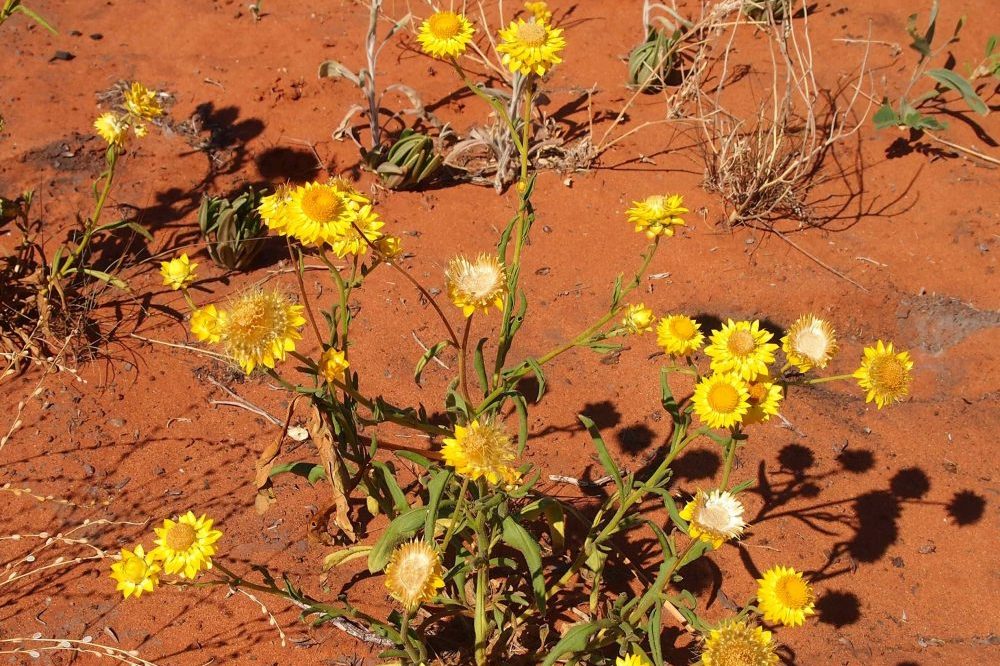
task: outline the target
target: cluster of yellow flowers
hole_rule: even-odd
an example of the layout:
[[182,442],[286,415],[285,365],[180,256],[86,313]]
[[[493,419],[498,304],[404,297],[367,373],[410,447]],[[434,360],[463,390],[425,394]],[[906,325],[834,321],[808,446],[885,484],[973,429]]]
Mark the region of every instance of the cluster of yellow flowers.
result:
[[194,581],[201,571],[213,568],[211,558],[216,552],[215,544],[222,536],[222,532],[213,528],[213,521],[204,515],[197,517],[189,511],[175,520],[165,519],[161,527],[155,528],[155,548],[147,553],[141,543],[132,550],[122,549],[120,561],[112,563],[110,577],[118,582],[116,588],[126,599],[131,596],[140,597],[145,592],[152,592],[159,585],[161,572]]
[[[551,27],[552,13],[545,2],[525,2],[525,8],[530,16],[512,20],[509,26],[499,31],[496,49],[503,63],[511,72],[523,75],[533,74],[542,76],[554,66],[563,61],[559,55],[566,45],[562,29]],[[475,29],[471,21],[464,15],[450,11],[438,11],[423,21],[418,31],[417,39],[425,53],[439,59],[453,60],[465,52],[475,36]]]
[[384,236],[381,230],[384,226],[370,199],[361,193],[343,178],[336,178],[326,183],[312,182],[297,186],[281,186],[272,194],[262,198],[258,211],[268,227],[280,235],[294,238],[304,246],[319,247],[329,245],[339,257],[365,254],[372,245],[382,259],[390,260],[400,254],[401,246],[398,238]]
[[473,420],[468,426],[456,426],[454,437],[443,439],[442,456],[446,465],[454,468],[456,473],[473,481],[482,478],[492,485],[512,486],[520,480],[520,473],[511,464],[516,458],[516,451],[511,437],[492,421]]
[[95,131],[111,146],[123,147],[127,138],[129,129],[139,138],[144,137],[148,131],[144,122],[154,120],[163,115],[164,111],[157,92],[146,88],[142,83],[134,82],[125,92],[121,110],[102,113],[94,122]]

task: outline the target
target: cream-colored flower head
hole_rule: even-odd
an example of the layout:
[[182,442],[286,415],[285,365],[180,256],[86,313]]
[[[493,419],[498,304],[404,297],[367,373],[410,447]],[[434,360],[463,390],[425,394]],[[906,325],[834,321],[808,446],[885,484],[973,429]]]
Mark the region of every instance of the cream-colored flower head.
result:
[[730,492],[717,489],[709,493],[699,490],[694,498],[680,512],[680,517],[689,522],[689,537],[711,544],[717,550],[727,540],[737,538],[741,535],[746,525],[743,520],[744,508],[741,502]]
[[437,590],[444,586],[443,571],[439,555],[432,546],[423,541],[413,540],[396,547],[385,570],[385,584],[391,596],[411,612],[434,596]]
[[788,361],[801,372],[806,372],[813,368],[823,369],[827,366],[831,358],[836,354],[838,347],[833,328],[829,323],[810,314],[802,315],[788,330],[786,334],[782,339],[782,347]]
[[492,304],[502,310],[507,289],[507,278],[505,270],[495,255],[481,254],[472,262],[463,256],[453,257],[446,270],[446,285],[449,297],[456,306],[462,309],[464,315],[468,317],[478,310],[486,314]]

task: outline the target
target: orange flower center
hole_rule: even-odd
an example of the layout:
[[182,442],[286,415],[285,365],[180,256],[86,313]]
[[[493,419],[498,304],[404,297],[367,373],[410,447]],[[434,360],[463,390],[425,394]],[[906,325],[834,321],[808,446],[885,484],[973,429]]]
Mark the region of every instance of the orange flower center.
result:
[[753,335],[749,331],[743,330],[737,330],[732,333],[728,340],[727,346],[730,352],[738,356],[744,356],[752,352],[756,345]]
[[897,390],[905,387],[907,379],[907,372],[905,367],[901,361],[895,356],[884,356],[875,360],[871,365],[870,374],[874,384],[881,389]]
[[187,551],[196,541],[197,534],[194,528],[188,524],[178,523],[169,530],[165,536],[165,545],[172,550],[179,552]]
[[720,383],[712,386],[708,393],[707,400],[714,411],[721,413],[731,413],[736,409],[739,403],[740,396],[738,391],[733,386],[724,383]]
[[671,320],[670,327],[671,332],[678,338],[684,340],[689,340],[693,338],[697,332],[693,322],[689,319],[685,317]]
[[775,593],[777,598],[781,603],[785,607],[797,610],[804,608],[811,601],[811,594],[807,583],[797,576],[789,576],[787,575],[780,578],[777,582],[775,588]]
[[762,403],[766,398],[768,394],[768,387],[763,383],[755,382],[748,385],[749,400],[756,404]]
[[342,199],[331,188],[323,187],[316,187],[309,190],[303,195],[301,204],[303,212],[311,219],[316,222],[323,223],[329,222],[337,218],[342,212],[344,207]]
[[430,31],[434,36],[440,39],[449,39],[458,35],[462,27],[458,16],[452,12],[439,12],[430,17],[428,23]]
[[520,26],[518,30],[518,38],[525,46],[532,47],[541,47],[546,41],[547,37],[547,33],[544,26],[535,21],[530,21]]

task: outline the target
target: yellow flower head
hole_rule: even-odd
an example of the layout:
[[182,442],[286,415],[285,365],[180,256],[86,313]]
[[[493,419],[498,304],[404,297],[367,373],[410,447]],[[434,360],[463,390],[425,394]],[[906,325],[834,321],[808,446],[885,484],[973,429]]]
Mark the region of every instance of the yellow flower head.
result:
[[464,53],[475,32],[472,24],[464,15],[449,11],[441,11],[434,14],[423,22],[419,29],[417,39],[425,53],[437,58],[453,58]]
[[638,304],[631,304],[627,307],[625,316],[622,321],[622,324],[629,333],[637,334],[641,334],[651,330],[655,318],[651,309],[644,306],[643,302]]
[[337,380],[343,380],[344,372],[350,365],[346,358],[344,352],[333,348],[329,348],[323,352],[319,365],[320,375],[330,382]]
[[96,132],[110,145],[123,146],[127,135],[128,125],[125,119],[113,112],[107,112],[102,114],[95,120],[94,125]]
[[780,662],[775,652],[771,633],[745,621],[745,620],[727,620],[718,629],[713,629],[707,637],[702,652],[700,666],[775,666]]
[[484,314],[488,313],[490,305],[494,305],[502,310],[507,288],[507,281],[505,269],[494,255],[481,254],[473,262],[462,256],[452,258],[446,270],[446,286],[449,297],[456,306],[462,309],[465,316],[470,316],[479,308]]
[[291,200],[292,187],[288,185],[279,185],[271,195],[261,197],[258,209],[258,213],[270,229],[283,235],[289,235],[283,231],[289,220],[286,208]]
[[537,21],[546,23],[552,20],[553,13],[549,8],[547,2],[543,1],[525,1],[524,6],[525,10],[531,13]]
[[396,259],[400,257],[403,253],[402,241],[399,237],[391,236],[383,236],[375,241],[375,245],[383,260],[391,263]]
[[652,666],[646,658],[638,654],[631,654],[624,657],[620,657],[616,658],[615,666]]
[[804,373],[815,367],[821,369],[825,368],[830,360],[837,351],[838,347],[833,329],[829,323],[810,314],[800,317],[788,330],[786,336],[782,338],[782,347],[788,361]]
[[163,285],[169,286],[174,290],[185,288],[196,279],[196,275],[194,271],[198,264],[196,263],[191,263],[185,252],[181,256],[161,263],[160,273],[163,278]]
[[764,572],[763,578],[757,580],[758,584],[757,600],[765,621],[773,623],[778,622],[789,627],[802,626],[807,616],[815,614],[814,601],[815,597],[811,585],[803,579],[802,573],[788,567],[776,566]]
[[218,310],[214,305],[210,304],[197,309],[192,313],[190,326],[192,332],[198,340],[214,344],[219,343],[224,332],[227,312]]
[[689,522],[688,535],[693,539],[698,539],[710,544],[717,550],[727,540],[740,537],[746,525],[743,520],[744,508],[741,502],[730,492],[716,489],[709,493],[699,490],[694,498],[679,512],[680,517]]
[[455,426],[455,437],[443,439],[442,454],[445,464],[454,468],[457,474],[473,480],[484,478],[491,484],[513,485],[519,480],[519,472],[509,464],[516,459],[515,447],[510,437],[493,422],[474,420],[467,426]]
[[750,408],[748,386],[739,376],[731,373],[716,373],[700,380],[695,389],[692,399],[695,412],[706,425],[713,428],[727,428],[739,424]]
[[908,396],[911,382],[913,363],[907,351],[895,352],[892,342],[886,343],[879,339],[874,347],[865,347],[861,367],[852,374],[858,381],[861,388],[867,391],[866,402],[874,401],[879,409],[898,401]]
[[194,579],[201,570],[212,568],[211,556],[216,553],[215,543],[222,535],[221,531],[212,529],[213,521],[204,515],[197,517],[189,510],[176,521],[165,519],[162,527],[154,529],[157,547],[149,554],[154,559],[162,561],[164,571],[169,574],[176,574],[189,579]]
[[130,87],[124,94],[124,106],[128,113],[138,119],[147,120],[152,120],[163,115],[164,111],[155,91],[149,89],[139,82],[133,82]]
[[159,575],[161,568],[154,560],[151,554],[145,554],[142,545],[137,545],[133,552],[122,548],[120,561],[112,564],[110,577],[118,582],[116,590],[121,591],[126,599],[133,595],[138,598],[145,592],[151,592],[159,585]]
[[700,325],[691,318],[684,315],[669,315],[661,319],[657,327],[657,343],[669,356],[686,356],[694,353],[700,348],[704,340]]
[[381,228],[385,225],[371,206],[366,204],[354,213],[353,223],[344,233],[336,235],[328,241],[339,258],[349,255],[364,255],[369,250],[369,242],[373,243],[382,237]]
[[280,292],[253,290],[238,297],[231,305],[224,321],[221,343],[226,351],[249,375],[259,364],[272,369],[277,360],[284,360],[286,352],[295,350],[295,341],[301,339],[299,328],[305,324],[304,307],[293,303]]
[[362,206],[351,192],[345,191],[334,182],[325,184],[313,182],[293,188],[280,190],[263,200],[258,210],[268,227],[281,235],[292,236],[305,245],[317,246],[326,243],[332,243],[351,229]]
[[386,580],[385,584],[391,596],[411,612],[434,596],[437,590],[444,586],[443,571],[439,555],[432,546],[423,541],[414,539],[396,547],[385,569]]
[[721,329],[712,332],[709,345],[705,348],[705,352],[711,359],[711,369],[717,372],[732,372],[748,381],[753,380],[758,375],[767,373],[769,364],[775,360],[774,353],[779,346],[768,341],[774,336],[769,332],[760,328],[759,321],[748,322],[744,321],[734,322],[731,318]]
[[497,50],[502,56],[502,62],[513,72],[525,75],[534,73],[542,77],[548,69],[563,61],[558,54],[566,45],[561,28],[553,28],[543,21],[532,18],[527,21],[521,19],[513,20],[508,28],[500,30]]
[[742,419],[743,425],[747,425],[765,422],[778,413],[780,404],[783,397],[782,385],[772,382],[770,376],[762,375],[748,383],[749,409]]
[[652,195],[641,201],[634,201],[632,207],[628,209],[627,214],[629,222],[635,224],[635,230],[645,232],[650,239],[660,235],[670,237],[674,235],[674,226],[683,226],[686,222],[679,216],[690,211],[683,206],[683,199],[682,195]]

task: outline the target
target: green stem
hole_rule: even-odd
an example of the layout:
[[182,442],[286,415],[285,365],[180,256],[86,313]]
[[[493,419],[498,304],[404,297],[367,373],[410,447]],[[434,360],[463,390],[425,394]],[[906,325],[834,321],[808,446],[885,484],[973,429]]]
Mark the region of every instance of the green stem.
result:
[[65,259],[60,267],[58,277],[61,278],[66,276],[71,268],[79,261],[82,255],[86,250],[97,228],[112,187],[116,171],[116,167],[119,156],[119,149],[113,145],[108,148],[106,156],[107,162],[107,168],[103,174],[104,182],[101,192],[97,196],[94,210],[84,229],[84,233],[78,245],[69,256]]
[[466,498],[469,482],[469,477],[464,477],[457,502],[453,511],[451,520],[441,545],[441,552],[444,553],[447,549],[458,525],[462,519],[462,514],[465,510]]
[[660,597],[670,585],[671,579],[674,573],[697,543],[697,540],[690,540],[689,544],[675,560],[668,571],[664,580],[664,586],[661,595],[651,595],[641,602],[629,615],[628,621],[633,627],[640,621],[643,616],[655,602],[660,601]]
[[489,625],[486,612],[487,594],[489,583],[489,540],[486,534],[484,522],[482,516],[477,516],[476,533],[478,566],[475,591],[476,601],[474,620],[475,642],[475,659],[477,666],[485,666],[487,662],[487,636]]
[[411,617],[411,612],[407,607],[403,610],[400,631],[400,636],[403,647],[408,657],[415,666],[421,663],[419,654],[414,648],[411,642],[409,634],[409,624]]
[[286,238],[286,244],[290,258],[295,265],[294,271],[301,296],[307,313],[307,317],[321,349],[324,347],[324,340],[321,333],[304,284],[303,273],[301,269],[302,264],[301,259],[301,252],[296,259],[296,254],[293,250],[290,239]]
[[728,488],[728,484],[735,458],[735,455],[738,448],[738,444],[737,440],[731,437],[728,441],[726,449],[726,456],[723,471],[722,479],[719,487],[724,490]]
[[451,63],[461,79],[470,91],[488,103],[510,130],[512,139],[519,152],[523,152],[522,145],[518,139],[516,127],[506,110],[500,102],[481,89],[475,84],[470,81],[462,68],[453,57]]
[[811,384],[819,384],[834,381],[849,379],[854,379],[854,374],[844,374],[842,375],[838,375],[811,379],[806,381],[806,383]]
[[460,388],[462,395],[465,400],[467,405],[471,406],[472,402],[468,387],[467,368],[467,359],[468,345],[474,313],[469,315],[466,319],[463,335],[459,351],[459,374]]

